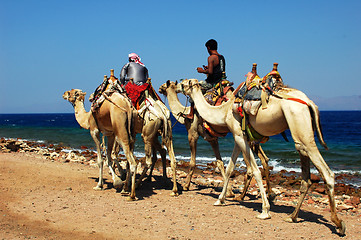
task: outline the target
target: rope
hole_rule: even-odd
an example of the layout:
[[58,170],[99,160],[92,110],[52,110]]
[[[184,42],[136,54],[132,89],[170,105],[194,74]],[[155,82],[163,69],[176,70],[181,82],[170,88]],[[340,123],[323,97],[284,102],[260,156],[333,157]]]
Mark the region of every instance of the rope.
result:
[[105,98],[107,100],[113,104],[120,109],[126,112],[128,111],[124,108],[122,107],[121,107],[112,101],[106,94],[102,93],[102,94]]

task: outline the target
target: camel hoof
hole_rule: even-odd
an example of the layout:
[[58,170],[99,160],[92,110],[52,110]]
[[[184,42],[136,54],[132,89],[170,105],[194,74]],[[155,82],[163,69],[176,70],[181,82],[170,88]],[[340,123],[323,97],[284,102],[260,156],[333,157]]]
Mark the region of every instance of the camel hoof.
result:
[[272,193],[271,193],[268,198],[269,200],[269,201],[273,202],[277,195],[278,194]]
[[125,199],[128,201],[135,201],[139,199],[135,197],[134,198],[130,196]]
[[115,180],[114,181],[113,185],[115,189],[122,189],[123,185],[123,182],[120,178]]
[[339,235],[344,236],[346,231],[346,226],[344,222],[345,221],[341,221],[341,226],[342,227],[338,228]]
[[171,191],[170,196],[175,197],[179,196],[180,195],[176,192],[172,192]]
[[94,190],[99,191],[103,190],[103,188],[99,186],[95,186],[97,187],[93,187]]
[[218,199],[214,204],[214,206],[224,206],[225,204],[225,203]]
[[290,217],[287,217],[283,220],[290,223],[296,223],[297,221],[297,220]]
[[131,193],[124,190],[122,190],[121,193],[122,196],[129,196],[130,194]]
[[231,191],[226,194],[226,198],[235,198],[235,194]]
[[189,191],[190,186],[188,185],[183,185],[183,190],[185,191]]
[[239,201],[240,202],[244,200],[244,197],[240,197],[242,196],[240,195],[236,196],[232,199],[235,201]]
[[265,219],[270,219],[271,217],[272,216],[268,213],[263,212],[257,216],[258,219],[267,220]]

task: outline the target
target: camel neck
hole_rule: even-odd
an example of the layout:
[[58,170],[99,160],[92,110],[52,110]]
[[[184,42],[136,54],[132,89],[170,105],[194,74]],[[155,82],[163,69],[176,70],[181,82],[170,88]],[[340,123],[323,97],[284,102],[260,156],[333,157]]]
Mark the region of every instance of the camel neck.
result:
[[89,129],[90,128],[89,121],[89,117],[91,114],[91,112],[86,112],[85,107],[84,109],[84,104],[82,101],[76,100],[75,105],[74,103],[75,117],[78,123],[81,127],[85,129]]
[[200,89],[198,87],[192,89],[191,96],[195,104],[195,106],[198,112],[203,119],[211,124],[222,126],[226,126],[226,122],[224,118],[228,117],[227,116],[226,114],[222,114],[228,112],[227,110],[231,108],[232,104],[235,101],[230,100],[227,102],[221,105],[217,106],[211,106],[205,99]]

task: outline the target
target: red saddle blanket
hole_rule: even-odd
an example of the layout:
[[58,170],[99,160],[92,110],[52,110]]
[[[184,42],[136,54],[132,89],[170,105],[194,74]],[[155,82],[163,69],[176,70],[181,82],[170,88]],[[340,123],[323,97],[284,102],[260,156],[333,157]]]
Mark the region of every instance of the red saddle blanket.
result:
[[145,90],[147,90],[150,85],[147,83],[145,83],[139,86],[139,85],[134,84],[130,82],[128,82],[125,86],[126,91],[129,98],[131,99],[133,106],[136,106],[137,103],[142,94]]

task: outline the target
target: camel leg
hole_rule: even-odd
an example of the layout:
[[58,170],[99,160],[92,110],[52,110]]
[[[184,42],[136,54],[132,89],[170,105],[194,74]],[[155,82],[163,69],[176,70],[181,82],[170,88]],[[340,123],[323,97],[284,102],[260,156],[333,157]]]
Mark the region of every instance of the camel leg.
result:
[[[262,176],[260,171],[258,167],[252,151],[241,130],[239,130],[239,133],[243,135],[241,136],[237,134],[238,133],[234,134],[234,138],[236,142],[242,150],[244,160],[247,166],[250,165],[254,176],[260,191],[262,202],[262,213],[257,216],[257,218],[262,219],[267,219],[271,218],[271,216],[269,212],[270,206],[265,190],[263,185]],[[248,165],[247,161],[249,161]]]
[[[159,152],[161,156],[163,172],[163,179],[165,180],[167,179],[166,168],[166,153],[167,155],[166,149],[164,149],[160,143],[156,137],[153,143],[153,156],[152,160],[151,173],[154,167],[154,166],[158,159],[157,160],[157,156],[156,152]],[[151,177],[151,174],[150,172],[149,177]]]
[[216,206],[221,206],[225,204],[225,198],[228,186],[230,176],[234,169],[237,158],[239,155],[241,151],[240,147],[235,143],[231,158],[231,160],[227,166],[224,177],[224,183],[222,191],[218,199],[214,204]]
[[[179,195],[178,192],[176,176],[176,160],[175,158],[173,146],[171,132],[170,135],[169,133],[165,142],[165,144],[167,148],[169,156],[171,163],[171,167],[173,174],[173,186],[172,193],[169,195],[173,196],[177,196]],[[169,125],[171,126],[170,123]]]
[[196,128],[195,130],[193,126],[191,126],[188,130],[188,140],[191,152],[191,156],[189,166],[189,170],[185,180],[185,184],[183,186],[184,190],[188,191],[189,189],[192,177],[193,174],[196,166],[196,157],[197,147],[197,143],[199,136],[199,135]]
[[262,177],[261,173],[251,150],[248,144],[246,144],[245,152],[243,152],[245,159],[249,159],[251,167],[252,167],[253,175],[254,176],[260,191],[261,196],[262,200],[262,213],[257,216],[257,218],[263,219],[267,219],[271,218],[271,216],[269,212],[270,206],[263,184]]
[[[107,160],[107,164],[112,176],[114,189],[115,188],[117,189],[121,189],[123,182],[116,174],[114,170],[112,162],[112,158],[111,156],[114,144],[114,136],[108,136],[107,150],[106,153]],[[114,161],[115,162],[119,165],[118,161],[115,158]]]
[[151,181],[152,176],[155,165],[157,161],[157,152],[155,148],[153,146],[152,149],[152,163],[150,168],[148,178],[147,176],[147,181]]
[[247,170],[246,174],[245,175],[244,182],[243,186],[244,185],[242,192],[239,196],[235,197],[234,200],[239,201],[243,201],[248,189],[250,184],[253,177],[253,174],[252,169],[248,161],[245,161]]
[[132,200],[130,201],[136,200],[135,190],[136,188],[135,183],[136,185],[136,180],[137,164],[135,160],[135,158],[132,152],[130,152],[128,148],[123,147],[123,150],[129,162],[130,167],[129,168],[129,176],[131,179],[131,191],[128,200]]
[[[306,110],[305,110],[303,115],[301,114],[294,115],[292,111],[289,111],[285,116],[295,143],[295,147],[302,156],[307,156],[311,160],[313,164],[317,169],[322,177],[326,185],[326,190],[329,198],[331,215],[331,219],[338,229],[340,235],[344,235],[346,230],[345,224],[342,220],[338,218],[336,209],[335,196],[334,188],[335,180],[334,174],[328,166],[321,155],[314,140],[314,132],[312,126],[312,120],[310,115],[305,113],[310,113]],[[294,218],[297,217],[297,211],[294,216]],[[303,203],[298,203],[299,206]],[[292,220],[293,215],[291,215]],[[302,129],[299,127],[302,126]]]
[[[136,180],[137,165],[133,151],[132,152],[134,146],[132,144],[129,140],[129,136],[124,136],[124,132],[123,134],[120,132],[116,132],[116,141],[121,145],[124,152],[124,154],[126,158],[129,163],[129,170],[127,176],[127,177],[131,178],[131,191],[128,200],[136,200],[135,188]],[[128,183],[128,179],[127,178],[126,183]],[[121,129],[120,127],[117,129]]]
[[124,184],[123,191],[122,189],[121,195],[129,195],[129,191],[130,183],[131,179],[129,178],[131,177],[130,172],[130,165],[128,160],[126,163],[126,178]]
[[96,130],[91,130],[90,133],[95,143],[97,151],[97,162],[99,169],[99,178],[97,186],[92,189],[96,190],[102,190],[103,188],[103,159],[101,155],[101,148],[100,137],[100,133],[98,129],[94,129]]
[[[219,147],[218,138],[214,138],[214,139],[208,141],[210,144],[212,148],[216,158],[217,164],[217,166],[220,171],[223,178],[224,180],[225,178],[224,164],[223,162],[220,154]],[[232,185],[228,185],[226,196],[227,197],[233,197],[235,196],[232,190]]]
[[288,222],[297,222],[297,218],[299,214],[300,209],[306,195],[312,183],[310,179],[310,160],[307,156],[303,156],[300,151],[301,166],[302,172],[302,178],[300,190],[300,194],[297,205],[293,213],[291,214],[286,218],[284,220]]
[[310,158],[324,180],[324,181],[326,185],[326,191],[328,195],[330,207],[331,215],[331,219],[338,229],[340,235],[345,235],[346,227],[345,223],[339,217],[338,219],[335,200],[335,189],[334,191],[335,178],[334,174],[328,166],[322,157],[318,150],[316,144],[315,146],[309,153]]
[[144,137],[144,142],[145,156],[146,162],[144,165],[143,170],[140,177],[139,178],[137,182],[135,187],[138,188],[140,185],[143,179],[146,174],[147,170],[151,167],[152,163],[152,140],[151,142],[148,138]]
[[[162,146],[158,140],[157,138],[154,142],[154,146],[157,150],[159,153],[162,160],[163,175],[163,179],[166,180],[168,179],[167,174],[167,150],[164,148]],[[155,161],[157,161],[157,156],[155,156]]]
[[268,166],[269,159],[265,153],[264,152],[260,144],[258,144],[254,146],[254,149],[260,159],[264,170],[266,181],[266,188],[268,196],[271,201],[275,198],[275,194],[273,192],[271,188],[270,179],[269,164]]

